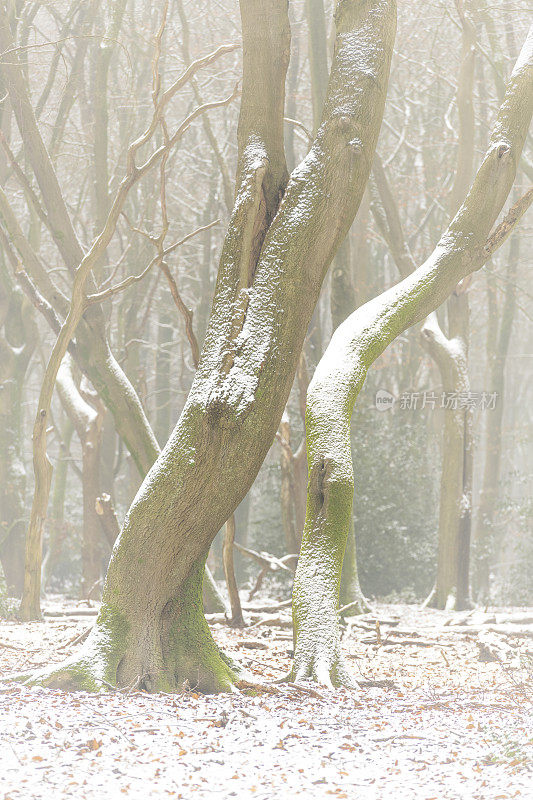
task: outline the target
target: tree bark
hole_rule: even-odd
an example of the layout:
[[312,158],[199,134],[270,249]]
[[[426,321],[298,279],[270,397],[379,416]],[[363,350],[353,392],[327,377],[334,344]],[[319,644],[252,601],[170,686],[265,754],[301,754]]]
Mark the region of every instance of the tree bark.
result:
[[33,318],[33,311],[27,300],[8,278],[5,264],[0,263],[0,559],[6,580],[8,593],[19,598],[22,592],[24,576],[24,539],[26,520],[25,502],[26,474],[22,453],[23,388],[29,363],[37,342],[37,331]]
[[208,692],[231,688],[239,672],[220,652],[212,639],[201,608],[202,575],[209,544],[247,492],[275,436],[295,374],[303,341],[327,268],[354,217],[366,184],[383,113],[395,28],[394,2],[338,2],[336,12],[337,42],[323,117],[311,150],[287,182],[283,145],[284,87],[290,40],[286,0],[248,0],[242,3],[244,71],[238,137],[239,152],[236,201],[222,253],[212,312],[200,363],[182,415],[163,452],[150,471],[130,508],[110,563],[99,619],[81,654],[62,667],[52,669],[38,679],[50,685],[98,689],[102,680],[123,686],[139,680],[147,690],[174,689],[187,682]]
[[485,602],[490,598],[490,555],[494,541],[494,527],[501,461],[503,404],[505,388],[505,368],[516,304],[516,291],[514,283],[519,255],[519,237],[513,234],[510,241],[509,260],[506,272],[507,281],[500,320],[496,313],[489,321],[495,326],[487,343],[487,357],[490,361],[489,371],[490,379],[490,391],[496,393],[497,401],[495,408],[486,414],[484,435],[484,462],[482,482],[475,529],[475,590],[481,600]]
[[244,627],[244,622],[238,587],[235,576],[234,561],[235,519],[235,514],[232,514],[226,523],[225,527],[223,543],[223,563],[231,610],[231,616],[229,623],[231,627]]
[[98,411],[82,397],[73,377],[71,358],[67,354],[57,374],[57,389],[66,413],[72,421],[81,445],[82,455],[82,480],[83,514],[82,543],[81,551],[82,569],[81,597],[86,598],[93,588],[102,579],[103,555],[102,539],[104,532],[97,509],[97,499],[100,494],[100,477],[99,472],[100,462],[101,434],[103,422],[103,407]]
[[473,409],[468,403],[470,388],[468,369],[468,303],[466,294],[458,287],[448,302],[448,312],[451,317],[449,338],[444,335],[439,325],[435,314],[430,315],[424,324],[421,332],[429,352],[439,368],[444,392],[453,398],[449,407],[444,408],[443,453],[440,492],[438,551],[436,583],[428,604],[436,608],[452,610],[462,610],[470,606],[469,578],[470,544],[472,505],[472,489],[473,445],[472,441]]
[[297,679],[311,677],[326,685],[354,684],[341,655],[337,614],[342,563],[352,510],[354,480],[350,444],[350,422],[352,410],[370,366],[391,342],[408,327],[423,319],[443,302],[461,280],[482,266],[502,241],[533,198],[533,192],[529,192],[523,202],[516,204],[495,231],[490,232],[510,192],[533,111],[533,31],[532,27],[513,72],[491,136],[490,145],[467,197],[433,252],[421,267],[398,284],[360,308],[337,329],[309,387],[307,405],[307,439],[309,474],[307,517],[294,587],[293,606],[295,649],[293,676]]

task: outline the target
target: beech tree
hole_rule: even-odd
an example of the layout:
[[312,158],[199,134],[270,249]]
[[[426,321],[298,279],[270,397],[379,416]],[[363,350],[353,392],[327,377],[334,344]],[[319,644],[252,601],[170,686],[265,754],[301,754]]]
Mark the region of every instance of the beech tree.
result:
[[[287,0],[241,2],[243,38],[243,72],[235,203],[222,253],[214,299],[202,355],[187,402],[175,430],[142,485],[128,513],[110,562],[98,621],[78,658],[39,677],[47,685],[93,689],[105,682],[123,686],[136,682],[150,690],[177,688],[186,680],[204,690],[228,689],[238,678],[238,670],[216,647],[204,617],[201,602],[202,577],[209,545],[249,488],[276,433],[294,376],[303,342],[325,273],[357,210],[367,180],[383,114],[395,27],[395,2],[343,0],[336,5],[336,44],[322,118],[310,152],[288,177],[283,145],[284,87],[289,56],[290,34]],[[73,328],[72,312],[55,349],[55,358],[67,347]],[[83,266],[91,266],[87,256],[76,278],[83,280]]]
[[[492,132],[489,147],[468,194],[431,255],[421,266],[396,285],[358,309],[338,328],[317,368],[308,390],[306,424],[309,477],[306,522],[294,587],[293,608],[295,635],[295,655],[293,675],[296,680],[311,677],[328,686],[354,683],[341,655],[338,616],[339,587],[345,544],[350,524],[354,482],[350,442],[350,421],[353,407],[371,364],[402,331],[425,318],[442,304],[458,284],[483,265],[503,242],[533,200],[533,187],[512,206],[500,225],[492,230],[511,190],[533,111],[533,31],[532,27],[512,74]],[[442,577],[442,585],[455,592],[461,577],[457,572],[460,561],[456,552],[445,563],[456,572]],[[449,546],[458,549],[460,539],[457,535]]]

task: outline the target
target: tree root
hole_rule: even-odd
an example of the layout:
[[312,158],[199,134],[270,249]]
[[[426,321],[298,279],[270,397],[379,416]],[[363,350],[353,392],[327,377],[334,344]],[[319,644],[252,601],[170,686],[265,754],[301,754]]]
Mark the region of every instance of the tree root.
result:
[[363,595],[360,592],[354,601],[346,604],[338,609],[339,616],[348,616],[363,615],[369,613],[374,613],[374,610]]
[[297,644],[293,668],[290,677],[292,683],[297,684],[305,680],[311,680],[328,689],[340,688],[359,689],[358,685],[343,657],[338,646],[331,650],[314,647],[308,650],[302,648],[300,652]]
[[59,663],[40,670],[22,672],[8,678],[29,685],[34,685],[66,691],[84,691],[89,692],[142,690],[148,692],[181,692],[185,685],[192,690],[206,693],[233,692],[243,675],[241,668],[219,650],[213,641],[196,641],[196,646],[168,652],[163,659],[162,653],[137,652],[135,648],[139,643],[127,635],[109,638],[97,623],[80,649],[74,655]]
[[10,677],[10,680],[16,681],[28,686],[38,686],[65,691],[71,691],[100,692],[111,684],[104,677],[87,656],[79,654],[56,665],[52,665],[44,669],[35,671],[21,673]]

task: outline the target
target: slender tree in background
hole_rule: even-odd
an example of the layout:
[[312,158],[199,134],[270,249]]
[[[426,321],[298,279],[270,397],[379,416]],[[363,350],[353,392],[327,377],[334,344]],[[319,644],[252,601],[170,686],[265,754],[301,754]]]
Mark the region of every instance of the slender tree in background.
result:
[[[442,443],[442,464],[440,496],[437,572],[435,586],[427,602],[435,607],[461,610],[471,605],[469,581],[474,449],[473,436],[473,409],[471,405],[452,400],[451,408],[445,408]],[[431,314],[422,327],[422,341],[438,367],[444,392],[453,398],[468,397],[470,392],[468,361],[469,345],[469,278],[458,285],[447,302],[448,336],[441,328],[436,313]],[[473,171],[475,130],[473,95],[475,60],[475,30],[472,18],[476,3],[467,3],[457,0],[456,5],[461,22],[461,50],[457,92],[458,130],[457,152],[455,174],[449,200],[450,217],[454,217],[467,193]]]
[[515,234],[511,237],[506,274],[506,284],[501,309],[497,309],[493,276],[488,275],[488,296],[489,324],[487,330],[487,355],[490,365],[490,385],[497,398],[496,406],[493,413],[486,417],[484,436],[484,460],[481,492],[477,513],[474,581],[477,596],[486,601],[490,598],[490,573],[491,555],[494,545],[494,524],[501,464],[503,403],[505,384],[505,368],[509,347],[516,304],[516,290],[515,281],[519,252],[519,237]]
[[32,316],[31,305],[19,288],[14,285],[4,265],[0,265],[0,385],[2,389],[0,393],[0,559],[10,594],[17,596],[22,590],[24,571],[24,531],[26,475],[22,459],[22,401],[24,380],[32,354],[37,344],[37,329]]
[[84,396],[73,375],[73,366],[71,357],[67,353],[59,369],[57,377],[57,388],[65,411],[72,423],[80,442],[82,453],[82,463],[81,472],[83,503],[83,521],[81,555],[82,559],[82,573],[81,596],[85,598],[99,596],[98,586],[102,577],[104,532],[101,523],[101,516],[97,512],[97,499],[101,493],[99,468],[104,411],[103,404],[93,397],[93,404]]

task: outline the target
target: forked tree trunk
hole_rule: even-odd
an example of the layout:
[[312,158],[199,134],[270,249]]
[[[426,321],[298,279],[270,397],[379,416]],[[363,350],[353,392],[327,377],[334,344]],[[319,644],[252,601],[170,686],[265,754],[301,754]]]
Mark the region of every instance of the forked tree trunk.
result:
[[443,302],[461,280],[482,266],[507,235],[533,199],[532,189],[514,206],[499,227],[491,235],[491,230],[509,194],[533,111],[533,32],[532,28],[514,70],[492,134],[489,148],[466,199],[431,255],[424,264],[398,284],[360,308],[337,329],[309,387],[307,406],[307,438],[309,473],[307,516],[293,594],[295,641],[294,679],[311,677],[326,685],[354,683],[341,655],[337,614],[342,563],[352,510],[354,479],[350,443],[350,422],[352,410],[370,366],[391,342],[408,327],[423,319]]
[[284,86],[290,43],[286,0],[247,0],[241,3],[244,50],[244,69],[238,138],[239,154],[236,201],[223,251],[210,321],[198,370],[179,422],[138,493],[128,513],[110,564],[99,618],[81,653],[62,666],[53,668],[36,678],[49,685],[97,689],[103,680],[122,687],[139,681],[147,690],[176,689],[185,681],[204,690],[230,689],[239,671],[216,647],[202,612],[201,593],[204,566],[210,543],[249,489],[273,440],[292,385],[302,345],[327,268],[354,217],[367,180],[383,113],[395,27],[395,3],[383,0],[338,2],[336,10],[337,42],[322,122],[310,152],[287,182],[283,145]]

